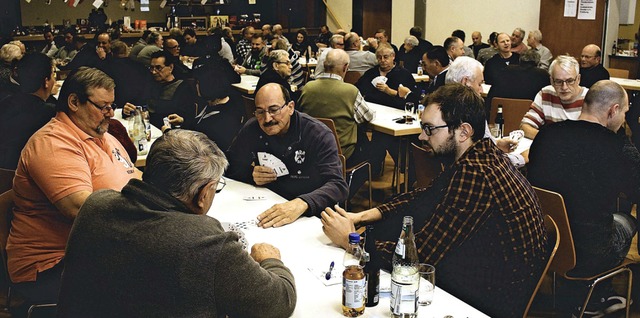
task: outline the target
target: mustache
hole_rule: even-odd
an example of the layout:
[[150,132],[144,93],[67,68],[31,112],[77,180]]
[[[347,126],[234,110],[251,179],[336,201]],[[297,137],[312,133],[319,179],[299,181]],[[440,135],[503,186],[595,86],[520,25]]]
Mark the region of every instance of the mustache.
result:
[[265,127],[269,127],[274,126],[278,124],[278,122],[274,120],[271,121],[267,122],[266,122],[262,125]]

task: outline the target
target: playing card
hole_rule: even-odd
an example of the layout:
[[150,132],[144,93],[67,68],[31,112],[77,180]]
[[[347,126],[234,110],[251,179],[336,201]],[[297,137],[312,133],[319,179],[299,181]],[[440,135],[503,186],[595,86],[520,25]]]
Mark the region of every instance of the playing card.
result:
[[254,228],[257,227],[258,222],[254,219],[246,221],[233,223],[232,225],[240,229],[242,229],[246,230],[250,228]]
[[519,141],[520,139],[524,137],[524,131],[522,130],[515,130],[509,133],[509,138],[515,140],[515,141]]
[[278,178],[279,177],[284,176],[290,174],[286,166],[280,159],[273,155],[269,153],[263,152],[258,152],[258,161],[261,166],[269,167],[275,171]]
[[383,76],[378,76],[374,78],[371,83],[372,83],[373,86],[375,86],[379,83],[385,84],[387,81],[389,79]]

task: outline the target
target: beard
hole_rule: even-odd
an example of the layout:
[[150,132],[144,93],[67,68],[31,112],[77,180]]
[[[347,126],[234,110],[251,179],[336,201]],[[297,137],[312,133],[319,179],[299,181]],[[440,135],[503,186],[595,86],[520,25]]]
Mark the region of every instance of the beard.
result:
[[456,143],[454,139],[455,137],[453,133],[451,133],[444,143],[438,147],[434,147],[430,144],[429,144],[432,148],[434,152],[435,155],[439,157],[450,158],[454,158],[456,153]]

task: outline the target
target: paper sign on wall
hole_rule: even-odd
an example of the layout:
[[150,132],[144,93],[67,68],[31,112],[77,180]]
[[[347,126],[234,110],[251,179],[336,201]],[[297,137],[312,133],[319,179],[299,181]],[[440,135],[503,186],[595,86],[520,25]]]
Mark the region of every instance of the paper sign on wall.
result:
[[98,8],[103,4],[103,0],[95,0],[92,5],[97,9]]
[[251,4],[256,4],[256,0],[248,0],[248,3]]
[[164,8],[166,6],[167,2],[167,0],[162,0],[162,2],[160,4],[160,8]]
[[564,17],[574,17],[576,16],[577,6],[577,0],[565,0],[564,13]]
[[580,20],[595,20],[597,1],[598,0],[580,0],[578,8],[578,17],[576,17]]

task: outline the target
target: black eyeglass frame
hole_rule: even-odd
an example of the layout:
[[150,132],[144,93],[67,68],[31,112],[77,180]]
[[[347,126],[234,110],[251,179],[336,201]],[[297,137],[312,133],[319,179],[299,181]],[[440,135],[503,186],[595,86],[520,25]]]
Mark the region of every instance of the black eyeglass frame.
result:
[[421,128],[427,136],[432,136],[434,130],[442,128],[449,127],[447,124],[438,126],[430,126],[429,124],[425,123],[420,123]]
[[116,109],[117,105],[114,103],[108,105],[102,106],[100,106],[91,100],[87,97],[87,101],[90,103],[95,107],[101,111],[101,113],[106,114],[115,109]]
[[273,106],[270,107],[266,110],[261,109],[257,109],[252,113],[257,117],[261,117],[266,115],[266,113],[269,113],[272,117],[277,115],[281,112],[283,108],[289,104],[289,102],[285,102],[282,106],[278,107],[279,106],[274,106],[278,109],[272,109],[275,107]]

